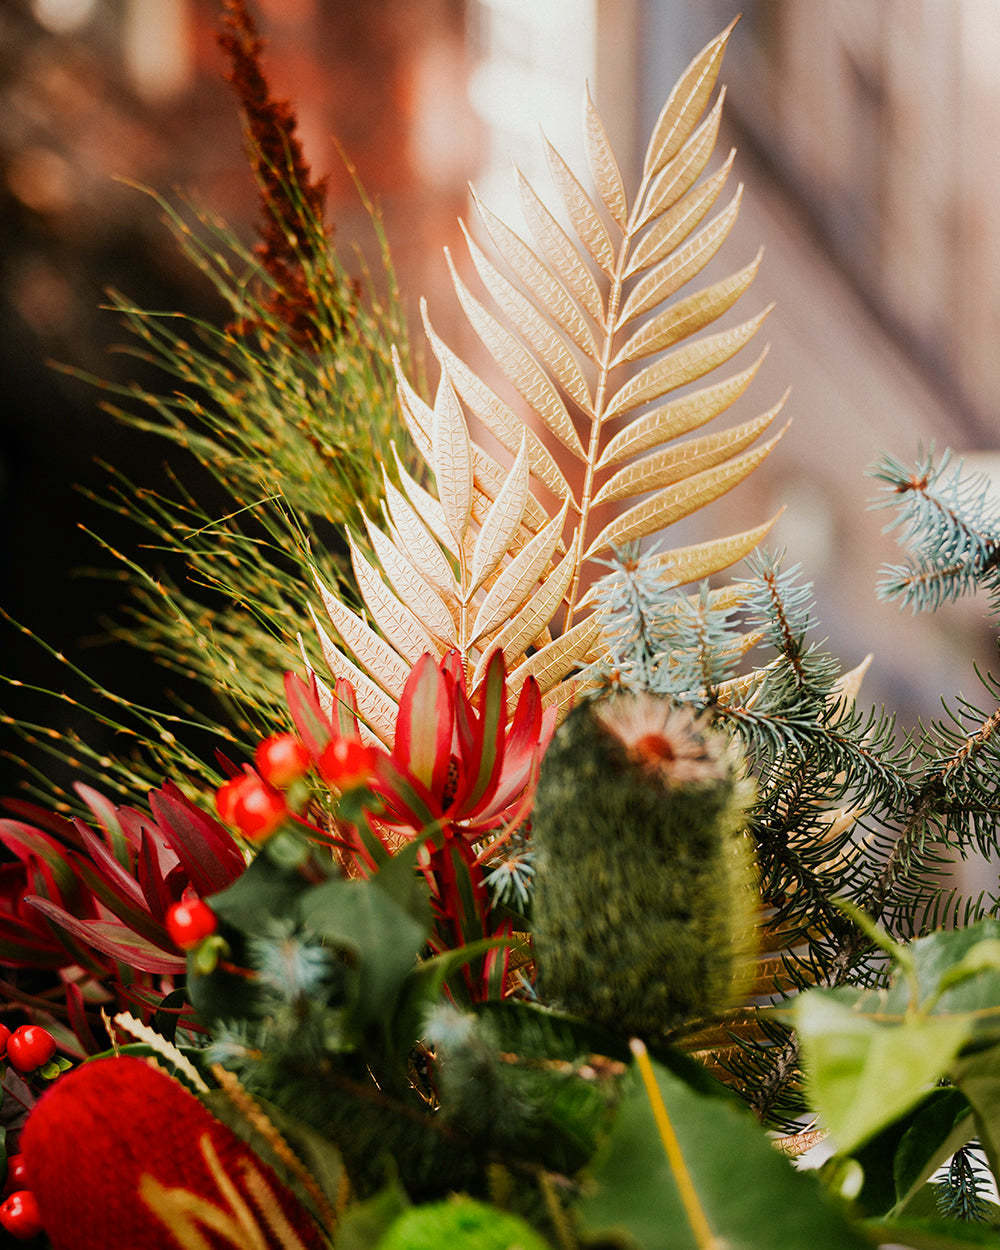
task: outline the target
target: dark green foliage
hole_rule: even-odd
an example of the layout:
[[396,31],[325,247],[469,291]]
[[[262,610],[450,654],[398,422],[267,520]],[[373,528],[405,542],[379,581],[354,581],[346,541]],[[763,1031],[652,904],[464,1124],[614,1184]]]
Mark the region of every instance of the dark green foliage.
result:
[[541,993],[559,1006],[620,1032],[657,1036],[687,1019],[711,1012],[731,999],[739,960],[746,949],[752,903],[749,862],[743,840],[744,806],[749,796],[725,736],[709,732],[664,698],[622,694],[578,707],[560,728],[544,759],[532,820],[538,867],[532,919]]
[[971,1146],[966,1146],[955,1153],[950,1162],[945,1176],[936,1187],[936,1197],[939,1211],[944,1217],[966,1221],[987,1222],[988,1191],[991,1177],[988,1169]]
[[[779,558],[762,552],[748,561],[749,578],[731,591],[686,594],[662,581],[655,556],[620,556],[599,591],[613,648],[601,675],[621,688],[658,691],[702,711],[740,737],[758,788],[751,817],[766,924],[766,951],[755,992],[772,1001],[809,984],[868,983],[884,975],[885,963],[832,903],[837,897],[852,900],[904,938],[950,923],[969,923],[997,908],[996,896],[967,897],[946,882],[953,861],[974,852],[995,856],[1000,815],[1000,682],[982,674],[987,710],[959,697],[941,719],[901,734],[891,715],[855,704],[859,674],[844,673],[836,659],[815,640],[811,590],[797,569],[782,570]],[[900,507],[897,524],[914,552],[906,576],[895,570],[882,592],[912,606],[932,608],[975,586],[990,590],[997,613],[999,522],[982,480],[966,480],[945,456],[937,468],[925,457],[912,473],[888,457],[872,472],[888,486],[883,503]],[[783,1023],[763,1017],[741,1037],[741,1049],[722,1060],[764,1120],[787,1125],[802,1107],[794,1040]],[[738,666],[745,653],[757,667]]]

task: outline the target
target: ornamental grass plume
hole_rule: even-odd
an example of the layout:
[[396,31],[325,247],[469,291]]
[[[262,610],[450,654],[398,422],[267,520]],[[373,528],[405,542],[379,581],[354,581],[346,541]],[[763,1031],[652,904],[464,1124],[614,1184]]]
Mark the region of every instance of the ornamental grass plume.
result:
[[653,1037],[726,1006],[736,993],[741,965],[749,961],[754,899],[752,862],[744,823],[752,792],[728,737],[708,725],[707,719],[666,699],[648,695],[615,694],[577,707],[557,732],[543,761],[532,820],[537,859],[533,918],[540,993],[559,1006],[618,1031]]

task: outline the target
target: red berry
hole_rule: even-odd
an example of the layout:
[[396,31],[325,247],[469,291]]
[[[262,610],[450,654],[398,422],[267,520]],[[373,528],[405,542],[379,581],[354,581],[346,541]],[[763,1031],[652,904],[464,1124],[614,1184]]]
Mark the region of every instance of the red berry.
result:
[[6,1057],[7,1043],[11,1035],[11,1030],[6,1026],[0,1023],[0,1059]]
[[289,812],[284,796],[251,770],[231,780],[219,788],[216,797],[217,811],[223,821],[238,828],[245,837],[256,840],[264,840],[284,822]]
[[172,905],[166,915],[166,927],[173,942],[182,950],[190,949],[215,932],[217,928],[217,917],[208,904],[198,898],[187,901],[182,901]]
[[8,1155],[6,1169],[6,1176],[4,1184],[4,1192],[9,1193],[15,1191],[24,1190],[27,1186],[27,1170],[25,1166],[24,1157],[21,1153]]
[[31,1240],[44,1230],[40,1216],[38,1204],[34,1194],[29,1190],[20,1190],[11,1194],[0,1206],[0,1225],[17,1240]]
[[10,1036],[7,1043],[7,1060],[20,1073],[30,1073],[48,1063],[56,1053],[57,1044],[52,1034],[39,1025],[24,1025],[17,1028]]
[[332,740],[323,751],[318,762],[319,771],[324,780],[343,791],[357,788],[366,784],[371,779],[379,753],[375,747],[364,745],[358,738],[340,737]]
[[262,740],[256,748],[255,759],[259,772],[266,782],[278,789],[284,789],[307,772],[310,765],[309,753],[299,739],[292,733],[278,733]]

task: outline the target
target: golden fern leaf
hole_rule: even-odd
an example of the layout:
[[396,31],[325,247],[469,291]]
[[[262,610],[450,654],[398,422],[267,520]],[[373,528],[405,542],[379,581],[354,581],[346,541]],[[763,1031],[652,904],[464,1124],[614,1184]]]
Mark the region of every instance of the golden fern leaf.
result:
[[[782,406],[725,430],[688,437],[724,412],[744,393],[762,361],[692,391],[750,343],[767,314],[767,308],[735,326],[711,330],[753,283],[760,255],[731,276],[688,290],[728,237],[739,209],[741,187],[717,210],[732,164],[732,152],[715,172],[705,175],[718,135],[724,91],[713,95],[730,27],[705,47],[679,79],[653,128],[636,194],[631,199],[593,99],[584,94],[584,138],[594,197],[547,142],[548,163],[568,229],[517,169],[515,179],[529,237],[522,237],[474,197],[476,212],[494,258],[466,231],[470,257],[489,302],[473,294],[446,253],[457,299],[500,374],[499,388],[486,382],[437,335],[422,304],[425,331],[441,373],[433,406],[424,401],[397,368],[400,412],[436,483],[436,496],[401,472],[398,487],[386,482],[385,531],[365,520],[381,573],[351,544],[354,567],[370,623],[325,597],[334,628],[354,660],[330,658],[331,641],[324,636],[323,649],[336,674],[362,668],[372,679],[364,700],[380,714],[372,729],[382,735],[387,708],[398,697],[399,677],[419,650],[459,649],[474,686],[497,646],[505,652],[512,698],[528,673],[537,678],[548,703],[565,704],[568,681],[599,643],[583,567],[616,545],[643,538],[708,505],[742,481],[768,454],[781,434],[759,442]],[[681,583],[706,577],[741,559],[774,522],[661,554],[665,575]],[[510,455],[507,468],[476,442],[470,428],[475,422]]]

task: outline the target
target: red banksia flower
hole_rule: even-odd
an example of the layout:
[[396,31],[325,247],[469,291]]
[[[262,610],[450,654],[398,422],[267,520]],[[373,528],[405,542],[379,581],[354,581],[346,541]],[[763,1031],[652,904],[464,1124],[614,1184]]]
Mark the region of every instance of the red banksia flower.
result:
[[203,1105],[177,1081],[138,1058],[99,1058],[66,1074],[43,1095],[26,1122],[21,1145],[44,1228],[54,1250],[177,1250],[180,1245],[319,1249],[327,1244],[299,1199],[231,1130],[213,1118]]

